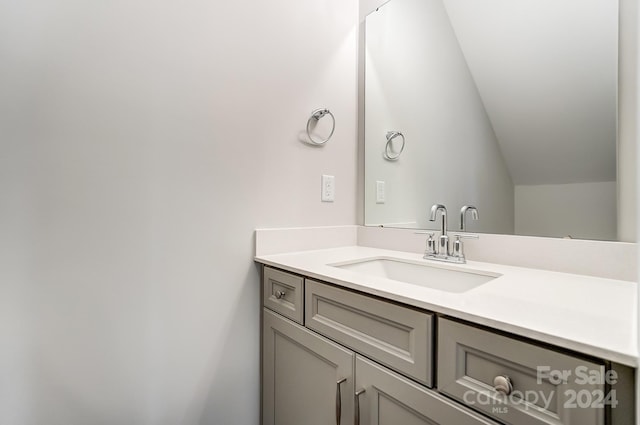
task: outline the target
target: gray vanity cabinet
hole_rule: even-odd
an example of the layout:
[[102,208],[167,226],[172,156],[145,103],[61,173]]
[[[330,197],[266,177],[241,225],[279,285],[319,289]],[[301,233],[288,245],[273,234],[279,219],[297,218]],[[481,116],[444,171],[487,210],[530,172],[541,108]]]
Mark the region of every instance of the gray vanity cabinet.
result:
[[262,387],[262,425],[528,425],[624,425],[634,423],[634,369],[617,366],[616,371],[621,374],[621,403],[615,409],[593,404],[600,395],[608,394],[609,386],[601,382],[581,382],[579,374],[602,372],[614,365],[540,344],[379,298],[265,267],[263,284]]
[[263,425],[304,425],[352,424],[354,392],[353,371],[354,353],[264,308],[263,313]]
[[356,392],[357,396],[356,413],[359,417],[355,420],[355,425],[497,425],[497,423],[472,412],[456,403],[397,374],[358,355],[356,359]]
[[[264,308],[263,361],[263,425],[326,425],[330,424],[383,425],[497,425],[497,423],[481,416],[410,380],[288,320]],[[358,410],[354,408],[356,391],[366,389],[357,396]],[[354,387],[354,376],[357,380]]]

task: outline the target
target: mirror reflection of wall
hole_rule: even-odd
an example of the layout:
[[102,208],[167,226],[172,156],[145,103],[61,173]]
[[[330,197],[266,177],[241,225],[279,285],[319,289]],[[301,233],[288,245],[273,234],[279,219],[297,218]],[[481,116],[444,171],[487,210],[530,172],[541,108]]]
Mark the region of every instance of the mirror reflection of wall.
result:
[[[444,203],[455,216],[450,227],[457,227],[457,212],[465,203],[478,206],[481,220],[468,222],[468,231],[610,240],[616,238],[616,132],[618,5],[615,0],[509,0],[391,0],[366,18],[365,111],[365,224],[422,228],[437,228],[426,219],[431,204]],[[397,161],[388,161],[383,158],[387,131],[400,131],[407,137],[404,152]],[[377,182],[385,182],[382,199]]]

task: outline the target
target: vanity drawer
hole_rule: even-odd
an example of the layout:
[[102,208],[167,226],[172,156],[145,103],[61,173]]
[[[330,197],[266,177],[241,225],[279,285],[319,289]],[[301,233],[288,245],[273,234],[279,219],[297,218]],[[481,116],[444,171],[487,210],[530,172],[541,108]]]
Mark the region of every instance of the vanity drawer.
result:
[[303,302],[304,298],[303,294],[304,288],[302,277],[270,268],[264,266],[263,293],[263,302],[264,306],[298,323],[303,324]]
[[397,371],[413,378],[430,387],[432,386],[432,358],[433,320],[430,314],[404,307],[307,279],[305,283],[305,322],[306,326],[352,349]]
[[[603,406],[596,407],[606,394],[604,383],[586,382],[585,375],[604,374],[604,365],[585,360],[491,332],[446,319],[438,319],[438,390],[455,398],[472,407],[480,410],[504,423],[515,425],[603,425],[605,418],[605,410]],[[494,387],[494,379],[498,378],[498,383],[508,386],[504,377],[508,377],[512,387],[510,395],[501,394]],[[566,379],[562,379],[561,372]]]

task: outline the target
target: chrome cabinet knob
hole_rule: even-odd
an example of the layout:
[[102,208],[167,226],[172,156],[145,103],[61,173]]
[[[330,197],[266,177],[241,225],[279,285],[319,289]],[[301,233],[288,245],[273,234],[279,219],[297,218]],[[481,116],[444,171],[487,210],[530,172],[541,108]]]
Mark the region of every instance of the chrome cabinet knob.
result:
[[513,387],[511,379],[508,376],[500,375],[495,377],[493,382],[495,391],[507,395],[511,394],[513,390]]
[[285,291],[276,291],[275,293],[275,297],[278,299],[280,299],[284,298],[286,294]]

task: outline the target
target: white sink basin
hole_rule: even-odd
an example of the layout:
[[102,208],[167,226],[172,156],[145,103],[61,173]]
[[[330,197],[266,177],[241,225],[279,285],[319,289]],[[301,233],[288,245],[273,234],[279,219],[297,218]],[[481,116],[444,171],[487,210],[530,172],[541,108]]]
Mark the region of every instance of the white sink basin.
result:
[[334,267],[352,271],[366,275],[380,277],[447,292],[460,293],[470,290],[501,276],[500,274],[466,269],[462,270],[449,267],[445,263],[441,266],[388,258],[370,258],[343,263],[329,264]]

